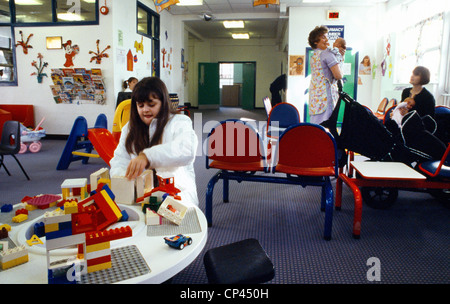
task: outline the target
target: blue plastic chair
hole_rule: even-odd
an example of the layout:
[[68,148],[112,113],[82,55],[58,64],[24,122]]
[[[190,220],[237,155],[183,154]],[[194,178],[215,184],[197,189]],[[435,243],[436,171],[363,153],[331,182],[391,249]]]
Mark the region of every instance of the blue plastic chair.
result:
[[282,102],[273,107],[269,115],[267,125],[267,137],[275,139],[279,137],[285,129],[293,125],[300,123],[300,116],[298,111],[296,107],[290,103]]

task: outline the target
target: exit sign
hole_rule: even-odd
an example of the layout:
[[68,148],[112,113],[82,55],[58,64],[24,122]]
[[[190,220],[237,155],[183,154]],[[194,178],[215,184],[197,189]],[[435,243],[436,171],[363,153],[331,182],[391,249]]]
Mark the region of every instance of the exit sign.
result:
[[327,11],[327,19],[330,20],[338,20],[340,16],[340,15],[339,11]]

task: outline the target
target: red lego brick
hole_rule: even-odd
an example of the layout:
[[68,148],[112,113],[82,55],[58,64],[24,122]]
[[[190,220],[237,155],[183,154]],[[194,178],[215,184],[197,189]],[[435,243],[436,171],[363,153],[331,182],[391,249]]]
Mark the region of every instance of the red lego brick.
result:
[[109,262],[111,262],[111,255],[107,255],[107,256],[100,257],[93,259],[87,260],[87,265],[88,267],[92,266]]
[[15,214],[16,216],[20,214],[24,214],[28,215],[28,210],[24,209],[19,209],[17,210],[16,210]]
[[86,246],[92,245],[109,241],[111,241],[132,236],[132,230],[130,226],[126,226],[126,227],[117,228],[103,231],[89,232],[86,233]]

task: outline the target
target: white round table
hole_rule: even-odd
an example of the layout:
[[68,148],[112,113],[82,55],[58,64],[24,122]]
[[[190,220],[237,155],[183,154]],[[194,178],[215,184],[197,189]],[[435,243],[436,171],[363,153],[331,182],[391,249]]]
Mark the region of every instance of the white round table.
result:
[[[125,284],[148,283],[153,284],[165,282],[181,271],[197,258],[205,246],[207,238],[207,221],[200,208],[192,207],[196,214],[201,231],[186,235],[192,238],[193,243],[181,250],[170,247],[166,244],[162,236],[149,236],[145,222],[145,216],[138,206],[118,205],[122,210],[126,210],[130,217],[129,221],[116,223],[106,229],[111,229],[126,226],[132,227],[132,237],[111,241],[111,249],[135,245],[151,271],[139,276],[126,279],[116,282]],[[28,250],[29,261],[15,267],[0,271],[0,284],[48,284],[47,271],[47,253],[45,243],[45,237],[41,238],[44,244],[29,246],[26,241],[33,235],[34,224],[43,221],[43,215],[38,218],[13,227],[9,233],[9,237],[17,246],[24,245]],[[58,249],[50,251],[50,256],[52,260],[64,259],[76,256],[77,252],[76,247],[66,249]],[[165,236],[171,237],[175,234]]]

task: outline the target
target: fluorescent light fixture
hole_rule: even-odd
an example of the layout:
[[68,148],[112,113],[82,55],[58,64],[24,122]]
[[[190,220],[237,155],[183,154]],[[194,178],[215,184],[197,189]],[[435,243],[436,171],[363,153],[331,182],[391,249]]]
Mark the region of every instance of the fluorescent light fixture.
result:
[[81,14],[67,13],[60,13],[58,14],[57,15],[58,19],[66,21],[80,21],[85,20],[79,15]]
[[223,21],[223,24],[225,28],[244,28],[244,21],[240,20],[235,20],[237,21]]
[[17,5],[43,5],[42,1],[36,0],[16,0],[15,3]]
[[332,0],[304,0],[301,2],[306,3],[328,3]]
[[238,34],[232,34],[232,38],[235,39],[248,39],[250,38],[248,33],[240,33]]
[[175,5],[186,6],[190,6],[203,5],[203,0],[179,0],[179,2]]

